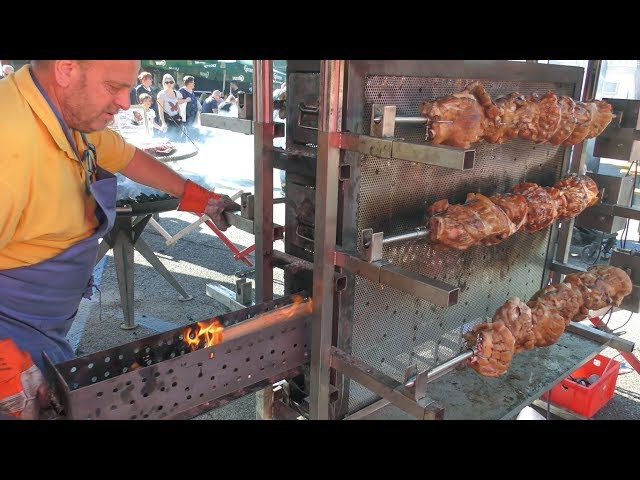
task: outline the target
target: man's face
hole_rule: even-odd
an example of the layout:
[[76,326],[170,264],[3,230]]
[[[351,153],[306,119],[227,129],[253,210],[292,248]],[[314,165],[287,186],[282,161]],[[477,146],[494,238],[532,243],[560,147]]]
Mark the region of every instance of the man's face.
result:
[[152,77],[145,77],[142,81],[141,83],[146,87],[148,88],[151,86],[152,82]]
[[76,62],[70,72],[68,85],[61,88],[59,99],[64,117],[70,127],[83,132],[90,132],[102,130],[113,120],[115,114],[121,109],[127,110],[130,105],[129,92],[136,83],[139,66],[139,60],[90,60],[81,64]]

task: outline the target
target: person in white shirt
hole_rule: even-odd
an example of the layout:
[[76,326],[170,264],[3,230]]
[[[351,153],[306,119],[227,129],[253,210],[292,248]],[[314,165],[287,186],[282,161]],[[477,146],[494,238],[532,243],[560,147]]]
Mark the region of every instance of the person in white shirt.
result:
[[152,104],[152,98],[150,94],[144,93],[139,96],[140,103],[144,108],[147,119],[148,132],[150,136],[154,136],[154,129],[157,129],[163,132],[167,130],[160,125],[155,122],[156,115],[154,110],[151,108]]

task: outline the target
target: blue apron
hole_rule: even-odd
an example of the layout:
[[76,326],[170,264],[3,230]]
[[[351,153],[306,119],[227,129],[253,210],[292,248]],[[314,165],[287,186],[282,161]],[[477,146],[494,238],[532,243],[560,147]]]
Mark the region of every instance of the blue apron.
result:
[[[73,245],[54,257],[36,264],[0,271],[0,338],[12,338],[20,348],[29,352],[37,366],[44,371],[42,352],[45,351],[54,364],[74,358],[75,354],[66,336],[72,324],[82,297],[90,298],[93,286],[93,274],[98,248],[98,240],[112,228],[115,220],[115,206],[118,181],[114,175],[95,164],[95,149],[82,134],[87,149],[84,155],[80,155],[75,141],[62,116],[31,72],[35,84],[52,109],[85,172],[86,182],[86,193],[92,195],[96,202],[96,215],[99,225],[91,236]],[[91,161],[87,160],[85,156],[90,150],[94,153]]]
[[71,346],[66,337],[76,314],[82,297],[89,298],[92,291],[93,281],[92,275],[98,251],[98,240],[112,228],[115,220],[115,208],[117,181],[114,175],[98,167],[96,179],[89,188],[97,203],[96,215],[100,223],[93,235],[75,244],[54,257],[36,264],[0,271],[0,338],[12,338],[20,348],[29,352],[37,365],[44,371],[42,351],[46,352],[54,364],[71,359],[75,356]]

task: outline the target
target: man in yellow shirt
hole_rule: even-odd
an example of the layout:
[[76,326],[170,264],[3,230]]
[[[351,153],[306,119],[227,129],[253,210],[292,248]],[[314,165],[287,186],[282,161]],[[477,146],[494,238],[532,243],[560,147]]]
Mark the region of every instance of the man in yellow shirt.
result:
[[[43,369],[43,350],[54,363],[70,360],[75,354],[66,338],[82,297],[90,293],[90,286],[99,240],[112,228],[115,219],[116,179],[113,173],[118,172],[137,182],[181,198],[179,209],[208,214],[220,229],[227,229],[222,210],[238,206],[227,197],[217,195],[181,176],[166,165],[128,143],[118,133],[106,128],[119,110],[130,108],[129,93],[136,80],[140,65],[138,60],[39,60],[25,66],[0,82],[0,229],[0,411],[19,417],[24,405],[33,401],[33,388],[25,388],[37,377],[25,378],[29,363],[20,354],[28,353],[36,367]],[[16,381],[15,371],[23,373]]]

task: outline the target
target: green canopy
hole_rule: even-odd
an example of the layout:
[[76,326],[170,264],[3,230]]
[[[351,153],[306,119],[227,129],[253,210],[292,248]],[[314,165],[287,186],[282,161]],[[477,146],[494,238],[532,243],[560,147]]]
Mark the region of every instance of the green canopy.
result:
[[[253,84],[253,60],[141,60],[142,67],[164,68],[162,69],[175,70],[181,74],[189,74],[198,76],[209,79],[219,80],[224,83],[234,81]],[[286,73],[273,68],[274,83],[276,88],[286,81]]]

